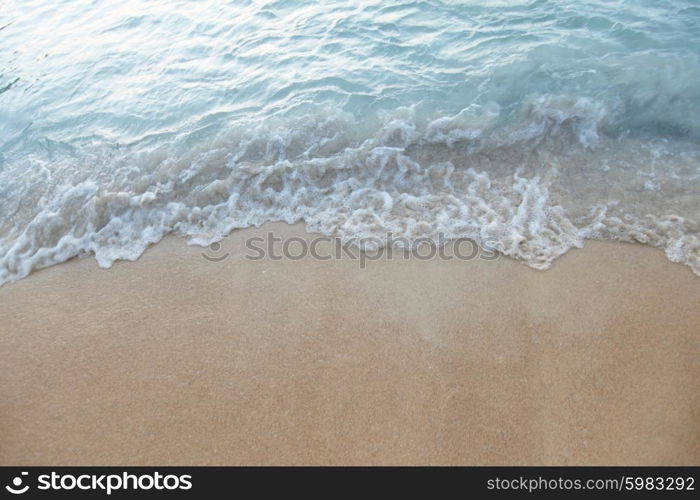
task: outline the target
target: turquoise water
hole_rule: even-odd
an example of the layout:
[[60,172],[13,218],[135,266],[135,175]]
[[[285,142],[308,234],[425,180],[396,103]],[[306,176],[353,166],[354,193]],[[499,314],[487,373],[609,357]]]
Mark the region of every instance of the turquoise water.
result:
[[686,263],[700,275],[700,2],[692,1],[349,1],[345,2],[28,0],[3,2],[0,7],[0,283],[17,280],[35,269],[91,253],[104,268],[118,259],[134,259],[169,232],[179,234],[195,244],[208,245],[235,229],[272,221],[305,222],[308,229],[356,241],[363,238],[384,239],[388,233],[409,238],[469,237],[537,268],[547,268],[556,258],[589,238],[637,241],[664,249],[671,260]]

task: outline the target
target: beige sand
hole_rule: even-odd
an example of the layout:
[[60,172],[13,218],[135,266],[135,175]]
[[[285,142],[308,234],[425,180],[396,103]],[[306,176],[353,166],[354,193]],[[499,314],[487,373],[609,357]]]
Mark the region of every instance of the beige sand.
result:
[[77,260],[38,272],[17,283],[0,288],[0,464],[700,464],[700,280],[686,267],[669,263],[661,252],[640,246],[594,242],[561,258],[549,272],[536,271],[510,260],[465,262],[401,260],[374,262],[362,271],[352,260],[255,262],[243,259],[242,238],[273,229],[279,234],[308,236],[299,226],[269,225],[261,230],[236,231],[217,255],[229,250],[234,254],[218,264],[204,260],[199,249],[172,237],[153,247],[138,261],[99,271],[93,258]]

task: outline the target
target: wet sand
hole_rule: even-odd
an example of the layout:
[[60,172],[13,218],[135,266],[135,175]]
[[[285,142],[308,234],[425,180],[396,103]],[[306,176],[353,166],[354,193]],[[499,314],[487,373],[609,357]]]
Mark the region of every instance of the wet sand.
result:
[[133,464],[548,464],[700,464],[700,279],[687,267],[669,263],[660,251],[636,245],[593,242],[562,257],[548,272],[536,271],[511,260],[379,260],[362,269],[353,259],[253,261],[244,258],[243,238],[273,230],[279,235],[312,238],[301,227],[270,223],[262,228],[234,232],[214,256],[230,255],[218,263],[203,259],[201,247],[187,247],[181,239],[167,238],[134,262],[120,262],[108,270],[100,270],[92,258],[78,259],[40,271],[0,289],[0,465]]

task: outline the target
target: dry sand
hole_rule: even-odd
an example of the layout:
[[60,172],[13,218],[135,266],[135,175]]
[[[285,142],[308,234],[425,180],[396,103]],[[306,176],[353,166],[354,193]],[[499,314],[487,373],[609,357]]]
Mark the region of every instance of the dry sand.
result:
[[242,238],[274,229],[277,234],[311,237],[300,228],[277,224],[233,233],[218,254],[233,253],[217,264],[201,258],[202,247],[187,247],[181,239],[167,238],[135,262],[120,262],[109,270],[100,270],[93,259],[76,260],[35,273],[22,281],[0,288],[0,464],[689,464],[700,465],[700,280],[686,267],[669,263],[661,252],[636,245],[589,242],[584,250],[570,252],[544,273],[512,261],[381,260],[361,270],[355,260],[250,261],[243,258]]

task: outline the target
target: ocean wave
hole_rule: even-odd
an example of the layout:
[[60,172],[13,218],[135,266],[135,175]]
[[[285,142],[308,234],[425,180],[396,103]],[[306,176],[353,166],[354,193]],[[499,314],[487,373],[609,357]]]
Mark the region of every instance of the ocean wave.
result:
[[699,150],[694,143],[615,136],[604,133],[611,112],[593,98],[540,95],[526,99],[515,121],[504,124],[502,107],[494,103],[470,106],[454,115],[433,114],[417,105],[382,113],[375,123],[358,122],[354,115],[335,108],[315,107],[296,116],[235,123],[214,133],[208,128],[119,146],[86,142],[79,147],[48,144],[40,151],[21,157],[6,158],[0,169],[0,184],[7,195],[0,201],[0,283],[12,282],[38,269],[91,253],[101,267],[109,267],[117,260],[133,260],[168,233],[186,236],[190,244],[209,245],[235,229],[261,225],[268,221],[304,222],[308,230],[352,241],[385,238],[387,234],[410,239],[469,238],[538,269],[547,269],[560,255],[592,238],[639,242],[663,249],[670,260],[687,264],[700,276]]

